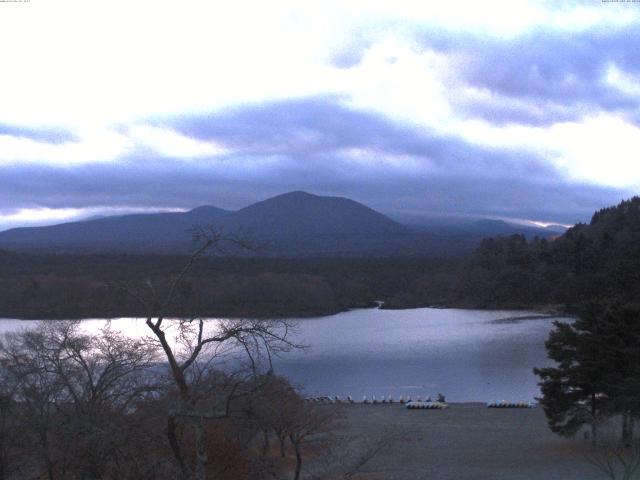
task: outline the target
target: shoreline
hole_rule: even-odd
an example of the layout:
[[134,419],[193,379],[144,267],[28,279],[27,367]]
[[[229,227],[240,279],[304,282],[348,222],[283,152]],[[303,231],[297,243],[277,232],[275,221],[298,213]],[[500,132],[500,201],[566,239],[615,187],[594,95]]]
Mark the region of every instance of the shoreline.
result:
[[[374,310],[397,311],[426,309],[445,310],[467,310],[487,312],[496,312],[500,311],[511,312],[525,312],[533,314],[521,317],[516,316],[497,319],[493,321],[514,321],[569,317],[573,316],[569,308],[557,306],[507,307],[500,307],[480,308],[467,305],[452,305],[448,306],[436,305],[397,307],[385,307],[383,301],[378,301],[366,306],[357,306],[337,310],[292,312],[285,315],[251,315],[216,313],[206,313],[198,316],[207,319],[223,318],[234,319],[281,320],[301,319],[300,320],[335,316],[339,314],[357,310]],[[65,316],[59,315],[30,315],[26,316],[20,315],[4,314],[0,312],[0,320],[36,321],[43,320],[115,320],[133,318],[139,319],[147,316],[121,314],[105,315],[85,315],[81,316],[69,315]],[[187,318],[188,315],[181,316],[170,314],[168,318]]]

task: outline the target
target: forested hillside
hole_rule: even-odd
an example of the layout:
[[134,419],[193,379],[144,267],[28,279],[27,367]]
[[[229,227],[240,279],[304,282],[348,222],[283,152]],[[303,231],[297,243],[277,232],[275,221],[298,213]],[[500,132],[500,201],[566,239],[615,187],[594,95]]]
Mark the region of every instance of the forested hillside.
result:
[[614,207],[604,208],[593,215],[590,224],[578,224],[561,236],[551,240],[536,238],[529,242],[522,234],[484,239],[475,253],[462,263],[458,270],[442,279],[453,283],[439,285],[437,292],[432,284],[422,287],[414,284],[407,294],[410,298],[399,299],[398,305],[436,303],[483,308],[538,308],[548,306],[565,306],[570,308],[586,301],[605,299],[627,301],[637,298],[640,293],[640,197],[635,197]]
[[[218,258],[206,257],[199,260],[180,286],[178,301],[171,308],[171,315],[197,314],[208,316],[248,316],[257,317],[326,315],[351,308],[373,306],[375,300],[382,300],[399,295],[427,274],[436,276],[455,270],[457,263],[447,261],[395,259],[284,259]],[[149,280],[159,289],[166,288],[171,279],[188,262],[188,257],[177,255],[34,255],[0,251],[0,317],[19,318],[71,318],[135,316],[144,314],[138,303],[119,287],[126,286],[145,289]]]

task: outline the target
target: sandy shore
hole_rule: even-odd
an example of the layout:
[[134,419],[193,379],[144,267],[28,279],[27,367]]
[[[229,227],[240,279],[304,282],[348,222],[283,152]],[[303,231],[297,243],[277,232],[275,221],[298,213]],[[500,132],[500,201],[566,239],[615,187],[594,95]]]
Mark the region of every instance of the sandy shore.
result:
[[586,459],[590,446],[582,437],[572,440],[562,439],[549,431],[542,408],[522,409],[490,409],[479,403],[451,404],[447,410],[408,410],[399,404],[383,405],[345,405],[342,409],[344,416],[341,427],[342,433],[364,438],[372,438],[386,431],[394,439],[370,464],[370,470],[378,473],[373,478],[400,480],[432,479],[439,480],[586,480],[603,478]]

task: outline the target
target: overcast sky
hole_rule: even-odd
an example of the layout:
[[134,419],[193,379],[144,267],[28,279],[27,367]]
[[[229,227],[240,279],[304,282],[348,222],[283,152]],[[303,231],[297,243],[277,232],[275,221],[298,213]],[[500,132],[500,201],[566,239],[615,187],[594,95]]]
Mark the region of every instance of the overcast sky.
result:
[[593,211],[640,192],[640,3],[604,1],[374,1],[255,1],[251,2],[32,0],[0,3],[0,228],[57,222],[99,214],[193,208],[204,204],[233,209],[291,190],[350,197],[390,215],[455,214],[566,223],[588,220]]

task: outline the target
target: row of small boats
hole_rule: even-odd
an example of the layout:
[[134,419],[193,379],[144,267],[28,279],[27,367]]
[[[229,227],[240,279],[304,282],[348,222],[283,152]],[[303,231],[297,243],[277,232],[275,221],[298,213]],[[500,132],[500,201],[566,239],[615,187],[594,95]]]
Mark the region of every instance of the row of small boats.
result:
[[335,397],[325,396],[307,397],[306,400],[311,403],[322,404],[351,404],[356,403],[351,396],[341,397],[336,395]]
[[443,402],[421,401],[411,401],[406,404],[406,409],[435,409],[439,410],[448,408],[448,404]]
[[[444,397],[440,395],[437,400],[433,401],[429,395],[424,400],[419,396],[414,399],[411,396],[405,397],[401,395],[397,401],[390,395],[378,398],[374,395],[370,398],[364,395],[361,402],[356,402],[351,396],[341,397],[337,395],[334,396],[324,396],[308,397],[307,401],[318,404],[352,404],[356,403],[369,404],[389,404],[398,403],[404,405],[410,409],[440,409],[447,408],[448,404],[444,401]],[[535,408],[535,403],[521,401],[517,402],[501,401],[486,402],[487,408]]]
[[509,402],[502,400],[503,401],[488,402],[487,405],[488,408],[534,408],[535,404],[528,402]]
[[396,401],[392,395],[377,397],[374,395],[370,398],[366,396],[363,397],[361,402],[356,402],[351,396],[341,397],[337,395],[335,396],[324,396],[306,397],[308,402],[322,404],[351,404],[355,403],[370,404],[391,404],[395,403],[404,404],[408,404],[412,402],[437,403],[444,403],[444,396],[439,395],[437,401],[432,401],[430,396],[425,397],[423,401],[421,396],[417,396],[414,400],[411,396],[405,398],[402,394]]

